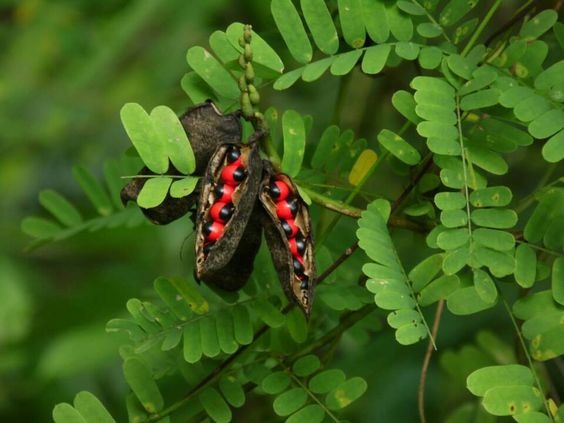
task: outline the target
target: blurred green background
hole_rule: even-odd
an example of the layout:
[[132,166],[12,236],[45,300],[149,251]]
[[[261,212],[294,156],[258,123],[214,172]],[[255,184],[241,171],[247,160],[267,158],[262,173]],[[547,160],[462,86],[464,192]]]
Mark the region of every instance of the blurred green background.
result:
[[[104,332],[105,323],[111,318],[124,315],[127,298],[147,296],[157,275],[189,273],[190,266],[179,255],[192,226],[184,219],[162,229],[145,224],[133,230],[122,228],[87,233],[31,251],[25,251],[30,239],[20,232],[20,221],[27,215],[45,215],[36,198],[44,188],[59,190],[88,215],[87,201],[72,177],[72,164],[79,163],[101,176],[103,159],[118,156],[130,146],[119,119],[119,110],[125,102],[138,102],[147,110],[164,103],[180,113],[189,105],[179,83],[187,68],[185,57],[188,46],[206,45],[209,34],[235,21],[252,23],[256,31],[277,46],[267,1],[116,0],[104,2],[84,0],[0,0],[0,38],[3,52],[0,58],[0,183],[2,188],[0,238],[0,422],[49,422],[54,403],[70,400],[79,390],[90,390],[102,400],[119,421],[126,421],[123,401],[127,388],[122,378],[118,350],[121,340]],[[404,87],[417,69],[407,66],[382,78],[369,78],[357,73],[343,82],[343,96],[338,97],[340,80],[329,76],[314,84],[301,83],[284,94],[263,93],[263,104],[315,114],[314,134],[332,122],[353,130],[375,147],[375,135],[380,128],[398,129],[400,123],[388,100],[394,91]],[[401,348],[387,331],[362,346],[345,338],[335,360],[350,376],[361,375],[368,380],[369,391],[349,413],[351,421],[416,421],[416,392],[424,345]],[[509,323],[494,319],[495,310],[463,320],[446,316],[439,340],[444,348],[460,345],[475,338],[475,329],[488,322],[493,331]],[[432,365],[428,391],[429,415],[441,415],[469,396],[462,383],[445,395],[444,390],[453,380]],[[396,192],[400,184],[393,174],[374,183],[381,191]],[[252,411],[265,422],[272,414],[268,400]],[[516,169],[524,167],[528,157],[517,155],[510,160]],[[397,238],[405,245],[418,241],[410,233]],[[344,112],[335,117],[333,110],[339,97]],[[532,176],[543,162],[528,162]],[[507,1],[506,17],[518,2]],[[523,181],[523,193],[535,183]],[[352,231],[352,225],[340,229]]]

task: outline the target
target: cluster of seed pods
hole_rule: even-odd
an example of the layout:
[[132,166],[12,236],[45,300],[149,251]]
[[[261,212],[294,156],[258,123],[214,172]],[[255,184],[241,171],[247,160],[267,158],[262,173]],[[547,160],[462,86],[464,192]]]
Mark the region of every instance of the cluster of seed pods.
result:
[[294,219],[298,213],[300,205],[298,198],[293,193],[291,188],[283,181],[279,179],[273,178],[270,183],[268,188],[270,196],[275,202],[276,210],[276,214],[287,238],[288,244],[292,257],[294,274],[301,281],[300,286],[301,290],[308,290],[309,277],[305,274],[304,255],[306,248],[306,240],[300,229]]
[[246,171],[241,160],[241,153],[237,146],[231,145],[226,152],[225,161],[226,165],[221,172],[220,179],[216,184],[213,191],[215,200],[209,210],[209,219],[202,229],[205,236],[206,242],[203,250],[205,255],[209,254],[210,249],[215,243],[223,235],[226,223],[230,220],[235,209],[232,199],[233,194],[238,185],[245,179]]

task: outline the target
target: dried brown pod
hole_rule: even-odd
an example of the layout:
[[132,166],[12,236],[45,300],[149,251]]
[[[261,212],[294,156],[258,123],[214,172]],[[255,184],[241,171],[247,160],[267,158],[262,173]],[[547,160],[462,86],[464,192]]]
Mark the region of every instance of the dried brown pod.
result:
[[[265,210],[262,220],[266,238],[270,252],[282,286],[288,298],[299,306],[309,318],[312,305],[316,278],[316,274],[310,216],[307,205],[300,197],[297,188],[289,176],[282,173],[276,173],[269,161],[264,161],[263,166],[264,170],[263,177],[259,192],[259,199]],[[294,218],[289,220],[279,218],[281,205],[289,199],[298,204]],[[288,197],[281,200],[273,184],[278,181],[289,188]]]
[[[202,180],[196,220],[196,238],[195,242],[196,260],[195,279],[232,291],[239,289],[246,283],[252,271],[254,259],[260,245],[262,232],[260,218],[261,210],[257,202],[257,196],[262,176],[262,164],[256,143],[250,144],[226,144],[219,146],[211,159]],[[232,176],[234,166],[244,169],[245,175],[241,181],[227,180],[233,184],[233,191],[231,195],[232,213],[225,223],[214,221],[211,212],[212,206],[219,201],[216,187]],[[241,154],[235,163],[230,162],[229,155],[233,145]]]
[[[229,114],[223,115],[212,102],[208,102],[192,107],[180,117],[180,121],[188,136],[196,161],[196,169],[193,175],[202,175],[213,153],[220,144],[227,143],[237,143],[241,141],[242,131],[239,111]],[[199,191],[197,187],[194,192],[188,196],[181,198],[173,198],[169,194],[159,206],[147,209],[141,208],[146,217],[156,224],[167,224],[185,215],[195,204],[199,195]],[[129,201],[136,201],[140,191],[148,178],[135,178],[122,189],[120,195],[124,206]],[[169,162],[169,170],[166,174],[179,175],[178,171]],[[155,174],[145,167],[138,173],[142,175],[150,175]]]

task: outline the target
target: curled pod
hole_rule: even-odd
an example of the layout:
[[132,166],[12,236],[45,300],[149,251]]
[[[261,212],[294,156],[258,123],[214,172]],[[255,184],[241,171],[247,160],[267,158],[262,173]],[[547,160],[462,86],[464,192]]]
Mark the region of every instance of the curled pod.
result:
[[[275,172],[270,162],[263,162],[264,169],[263,178],[259,193],[259,198],[264,210],[262,219],[266,239],[282,286],[288,298],[299,306],[309,318],[312,306],[316,277],[310,215],[307,205],[300,197],[297,188],[289,176]],[[277,186],[282,188],[284,192],[288,191],[287,197],[298,203],[294,219],[289,220],[280,218],[280,196],[270,188]]]
[[[194,175],[202,175],[213,153],[220,144],[227,143],[237,143],[241,141],[242,135],[242,130],[240,122],[240,112],[223,115],[212,102],[208,102],[189,108],[179,119],[186,133],[195,156],[196,164]],[[167,224],[185,215],[195,204],[199,194],[198,186],[195,191],[187,197],[179,198],[173,198],[169,194],[159,206],[148,209],[141,209],[145,216],[155,224]],[[136,201],[138,195],[148,178],[135,178],[122,189],[120,196],[124,206],[129,201]],[[168,174],[177,175],[180,173],[170,164]],[[145,167],[138,174],[149,175],[155,174]]]
[[[219,146],[210,161],[202,180],[196,220],[196,264],[195,273],[196,279],[232,291],[239,289],[246,283],[252,271],[254,258],[260,245],[262,229],[260,219],[261,209],[257,202],[257,196],[262,176],[262,164],[256,144],[226,144]],[[241,181],[233,181],[232,189],[230,193],[229,213],[222,214],[226,207],[218,188],[226,183],[221,179],[225,169],[233,165],[233,146],[239,150],[238,165],[244,170],[245,176]]]

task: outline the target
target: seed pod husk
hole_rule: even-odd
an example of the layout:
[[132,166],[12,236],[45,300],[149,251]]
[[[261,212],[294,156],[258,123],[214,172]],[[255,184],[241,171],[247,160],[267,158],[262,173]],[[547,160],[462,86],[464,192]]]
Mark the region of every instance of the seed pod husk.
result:
[[[202,175],[213,153],[221,143],[235,143],[240,142],[242,135],[242,128],[239,120],[240,112],[223,115],[211,101],[192,107],[179,118],[188,138],[195,156],[196,164],[194,175]],[[173,198],[169,194],[159,206],[148,209],[140,208],[146,217],[155,224],[167,224],[185,215],[195,204],[199,195],[199,187],[193,193],[183,198]],[[139,193],[148,178],[135,178],[122,189],[120,196],[124,206],[129,201],[136,201]],[[169,162],[169,170],[166,174],[179,175],[178,171]],[[154,175],[148,168],[144,167],[138,174],[145,175]]]
[[208,244],[204,230],[204,225],[210,221],[210,210],[216,200],[214,190],[215,185],[220,183],[222,170],[228,165],[226,155],[230,145],[226,144],[219,147],[211,159],[202,181],[197,213],[196,218],[196,239],[195,243],[196,257],[196,279],[232,291],[242,288],[252,273],[254,258],[261,243],[260,208],[257,204],[257,195],[262,176],[262,164],[256,144],[235,144],[241,151],[241,163],[246,171],[246,178],[233,190],[232,199],[234,210],[232,216],[225,224],[223,234],[209,249],[207,255],[204,250]]
[[[260,187],[259,198],[265,212],[262,219],[265,235],[280,282],[288,298],[302,309],[306,316],[309,317],[312,305],[316,278],[316,274],[310,216],[307,205],[299,196],[297,188],[289,176],[281,173],[276,173],[269,162],[264,161],[263,179]],[[299,202],[299,209],[295,218],[294,222],[305,239],[305,250],[303,256],[303,273],[306,278],[300,278],[296,273],[294,267],[294,259],[286,235],[276,212],[276,201],[270,196],[268,188],[272,179],[284,181],[291,188],[292,194]]]

